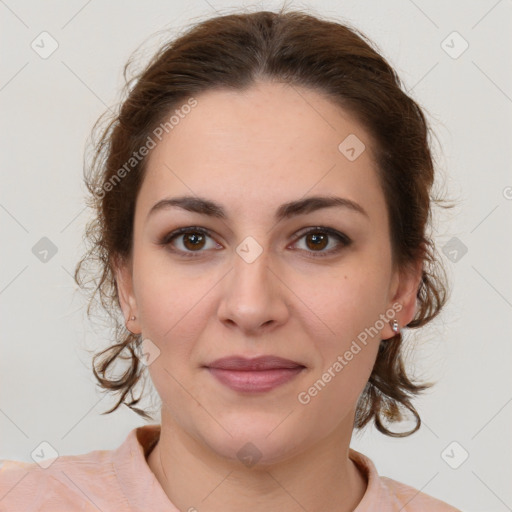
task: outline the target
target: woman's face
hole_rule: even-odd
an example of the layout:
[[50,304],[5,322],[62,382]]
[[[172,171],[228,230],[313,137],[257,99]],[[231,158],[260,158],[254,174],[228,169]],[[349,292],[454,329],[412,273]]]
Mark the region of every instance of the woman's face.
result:
[[[369,378],[381,340],[394,336],[389,323],[394,317],[404,326],[414,315],[419,272],[409,277],[393,272],[387,210],[371,152],[369,135],[362,126],[324,97],[311,90],[273,83],[260,83],[244,92],[218,90],[196,96],[197,106],[186,109],[149,155],[147,172],[136,203],[132,261],[117,272],[124,317],[137,316],[127,324],[132,332],[143,333],[151,378],[163,402],[162,423],[172,423],[185,438],[228,458],[240,458],[248,454],[261,463],[274,463],[297,454],[321,442],[325,445],[350,440],[357,401]],[[279,371],[290,378],[278,386],[247,389],[257,374],[229,373],[234,380],[238,374],[243,387],[236,389],[218,380],[210,366],[216,359],[232,356],[252,358],[269,355],[292,360],[304,368]],[[152,208],[160,201],[184,196],[209,201],[224,213],[205,207],[202,214],[177,205]],[[302,203],[312,197],[337,197],[355,206],[332,205],[324,208],[320,202]],[[179,228],[188,228],[188,233],[168,237]],[[274,369],[258,382],[266,381],[279,373]]]

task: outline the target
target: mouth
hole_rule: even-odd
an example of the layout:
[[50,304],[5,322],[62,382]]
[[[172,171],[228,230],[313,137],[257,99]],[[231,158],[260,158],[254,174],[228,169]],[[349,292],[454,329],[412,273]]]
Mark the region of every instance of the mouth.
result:
[[219,359],[205,366],[213,377],[215,377],[217,381],[235,391],[245,393],[256,393],[269,391],[290,381],[302,372],[306,367],[300,363],[287,359],[275,356],[263,356],[256,358],[250,359],[238,356],[232,356]]

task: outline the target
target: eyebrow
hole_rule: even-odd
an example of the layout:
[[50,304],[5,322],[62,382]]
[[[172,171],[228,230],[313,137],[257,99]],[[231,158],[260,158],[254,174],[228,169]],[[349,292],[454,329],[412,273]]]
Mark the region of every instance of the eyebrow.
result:
[[[310,196],[303,199],[289,202],[283,204],[276,210],[275,219],[277,221],[295,216],[310,213],[322,209],[334,207],[344,208],[350,211],[358,213],[369,219],[368,213],[364,210],[362,206],[352,200],[335,196]],[[153,205],[148,214],[147,219],[156,212],[176,207],[199,214],[221,219],[228,219],[228,216],[223,206],[211,200],[205,198],[194,196],[179,196],[181,197],[164,198]]]

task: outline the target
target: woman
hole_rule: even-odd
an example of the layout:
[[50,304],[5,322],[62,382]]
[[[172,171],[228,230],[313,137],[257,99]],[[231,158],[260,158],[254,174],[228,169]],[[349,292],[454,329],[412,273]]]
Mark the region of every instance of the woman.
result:
[[[59,458],[43,465],[6,460],[0,471],[1,506],[9,510],[217,510],[398,511],[457,511],[454,507],[405,484],[380,476],[370,458],[350,448],[351,433],[373,421],[378,431],[399,438],[416,432],[422,422],[410,399],[431,385],[410,380],[402,360],[403,327],[418,328],[432,320],[446,303],[446,291],[432,241],[427,236],[434,172],[425,117],[416,103],[403,92],[394,70],[356,31],[338,23],[284,10],[222,16],[207,20],[160,49],[148,66],[129,83],[128,96],[97,141],[95,158],[86,181],[97,216],[87,229],[90,249],[76,270],[77,283],[84,285],[85,263],[101,263],[95,291],[114,320],[120,310],[125,320],[117,325],[115,343],[95,357],[94,372],[102,387],[121,394],[114,410],[123,403],[149,419],[132,394],[146,367],[161,399],[161,423],[135,428],[118,448]],[[109,375],[110,366],[128,352],[130,366],[121,377]],[[410,432],[395,432],[389,424],[405,419],[404,410],[416,419]]]

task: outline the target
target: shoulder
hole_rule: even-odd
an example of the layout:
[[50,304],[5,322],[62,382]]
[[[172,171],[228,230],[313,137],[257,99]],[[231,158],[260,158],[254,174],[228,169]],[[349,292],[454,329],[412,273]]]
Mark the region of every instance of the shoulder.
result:
[[379,475],[375,465],[371,459],[365,455],[350,448],[350,457],[356,464],[367,480],[367,488],[362,500],[355,512],[461,512],[460,510],[438,499],[424,493],[413,487],[384,476]]
[[387,477],[379,477],[382,488],[388,492],[391,500],[401,507],[396,510],[403,510],[403,512],[461,512],[460,510],[450,505],[443,501],[424,493],[413,487]]
[[103,501],[103,496],[106,490],[115,489],[117,485],[115,471],[111,462],[112,450],[97,450],[86,454],[61,456],[52,461],[44,461],[40,464],[11,460],[0,460],[0,511],[18,512],[67,510],[96,511]]
[[157,495],[160,501],[165,501],[162,490],[158,495],[158,482],[146,463],[145,456],[159,437],[160,425],[146,425],[131,430],[121,444],[115,450],[97,450],[77,455],[65,455],[39,461],[37,463],[0,459],[0,511],[19,512],[71,512],[76,511],[87,512],[131,510]]

